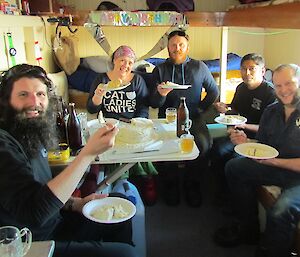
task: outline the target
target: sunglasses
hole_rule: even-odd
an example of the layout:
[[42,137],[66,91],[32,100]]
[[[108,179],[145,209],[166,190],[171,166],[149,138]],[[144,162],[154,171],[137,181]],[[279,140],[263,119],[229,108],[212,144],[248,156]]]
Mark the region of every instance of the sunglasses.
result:
[[168,36],[168,40],[170,40],[172,37],[177,36],[184,37],[188,40],[189,40],[189,36],[183,31],[179,30],[174,30],[176,31],[172,31]]

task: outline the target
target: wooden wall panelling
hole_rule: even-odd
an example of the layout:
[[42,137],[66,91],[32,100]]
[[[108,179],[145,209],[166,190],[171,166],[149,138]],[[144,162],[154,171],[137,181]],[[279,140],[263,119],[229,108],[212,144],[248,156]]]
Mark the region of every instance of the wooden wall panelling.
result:
[[223,24],[225,26],[253,27],[272,28],[292,28],[296,29],[300,28],[300,17],[299,13],[300,9],[300,2],[290,3],[282,4],[260,7],[240,9],[233,9],[228,11],[224,17]]

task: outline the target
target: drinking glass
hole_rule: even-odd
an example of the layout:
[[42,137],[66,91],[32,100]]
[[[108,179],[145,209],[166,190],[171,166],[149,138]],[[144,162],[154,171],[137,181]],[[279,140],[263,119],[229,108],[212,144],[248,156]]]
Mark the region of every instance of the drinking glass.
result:
[[81,128],[81,131],[86,131],[87,129],[87,113],[83,112],[80,112],[77,116],[79,120]]
[[[3,257],[23,257],[27,253],[31,246],[32,239],[32,235],[30,230],[28,228],[24,228],[20,230],[17,228],[13,226],[3,226],[5,227],[0,227],[0,256]],[[22,242],[22,237],[26,238],[24,242]]]
[[193,149],[194,145],[194,136],[190,134],[182,134],[180,137],[180,148],[182,153],[191,153]]
[[176,121],[177,117],[177,109],[175,108],[167,108],[166,111],[166,119],[167,123],[172,123]]

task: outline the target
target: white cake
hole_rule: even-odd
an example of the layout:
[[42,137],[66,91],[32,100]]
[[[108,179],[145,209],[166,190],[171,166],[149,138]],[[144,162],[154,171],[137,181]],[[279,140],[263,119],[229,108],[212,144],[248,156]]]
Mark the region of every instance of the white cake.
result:
[[121,127],[120,128],[118,133],[116,137],[116,140],[117,144],[139,144],[148,143],[148,142],[153,140],[153,122],[150,120],[143,118],[133,118],[130,124],[127,124]]

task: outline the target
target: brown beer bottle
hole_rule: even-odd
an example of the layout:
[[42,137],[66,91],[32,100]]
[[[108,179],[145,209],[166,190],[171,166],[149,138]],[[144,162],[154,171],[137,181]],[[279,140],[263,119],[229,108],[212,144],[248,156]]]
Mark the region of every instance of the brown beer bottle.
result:
[[66,125],[65,120],[61,111],[59,110],[57,113],[56,122],[58,134],[58,139],[59,143],[67,143],[67,138]]
[[69,146],[73,152],[76,151],[82,147],[82,139],[81,128],[79,120],[77,116],[74,103],[69,103],[69,116],[67,124],[67,126],[68,142]]
[[186,104],[185,97],[180,97],[180,104],[177,110],[177,137],[179,137],[183,134],[187,134],[187,131],[185,130],[188,123],[189,117],[189,112]]

